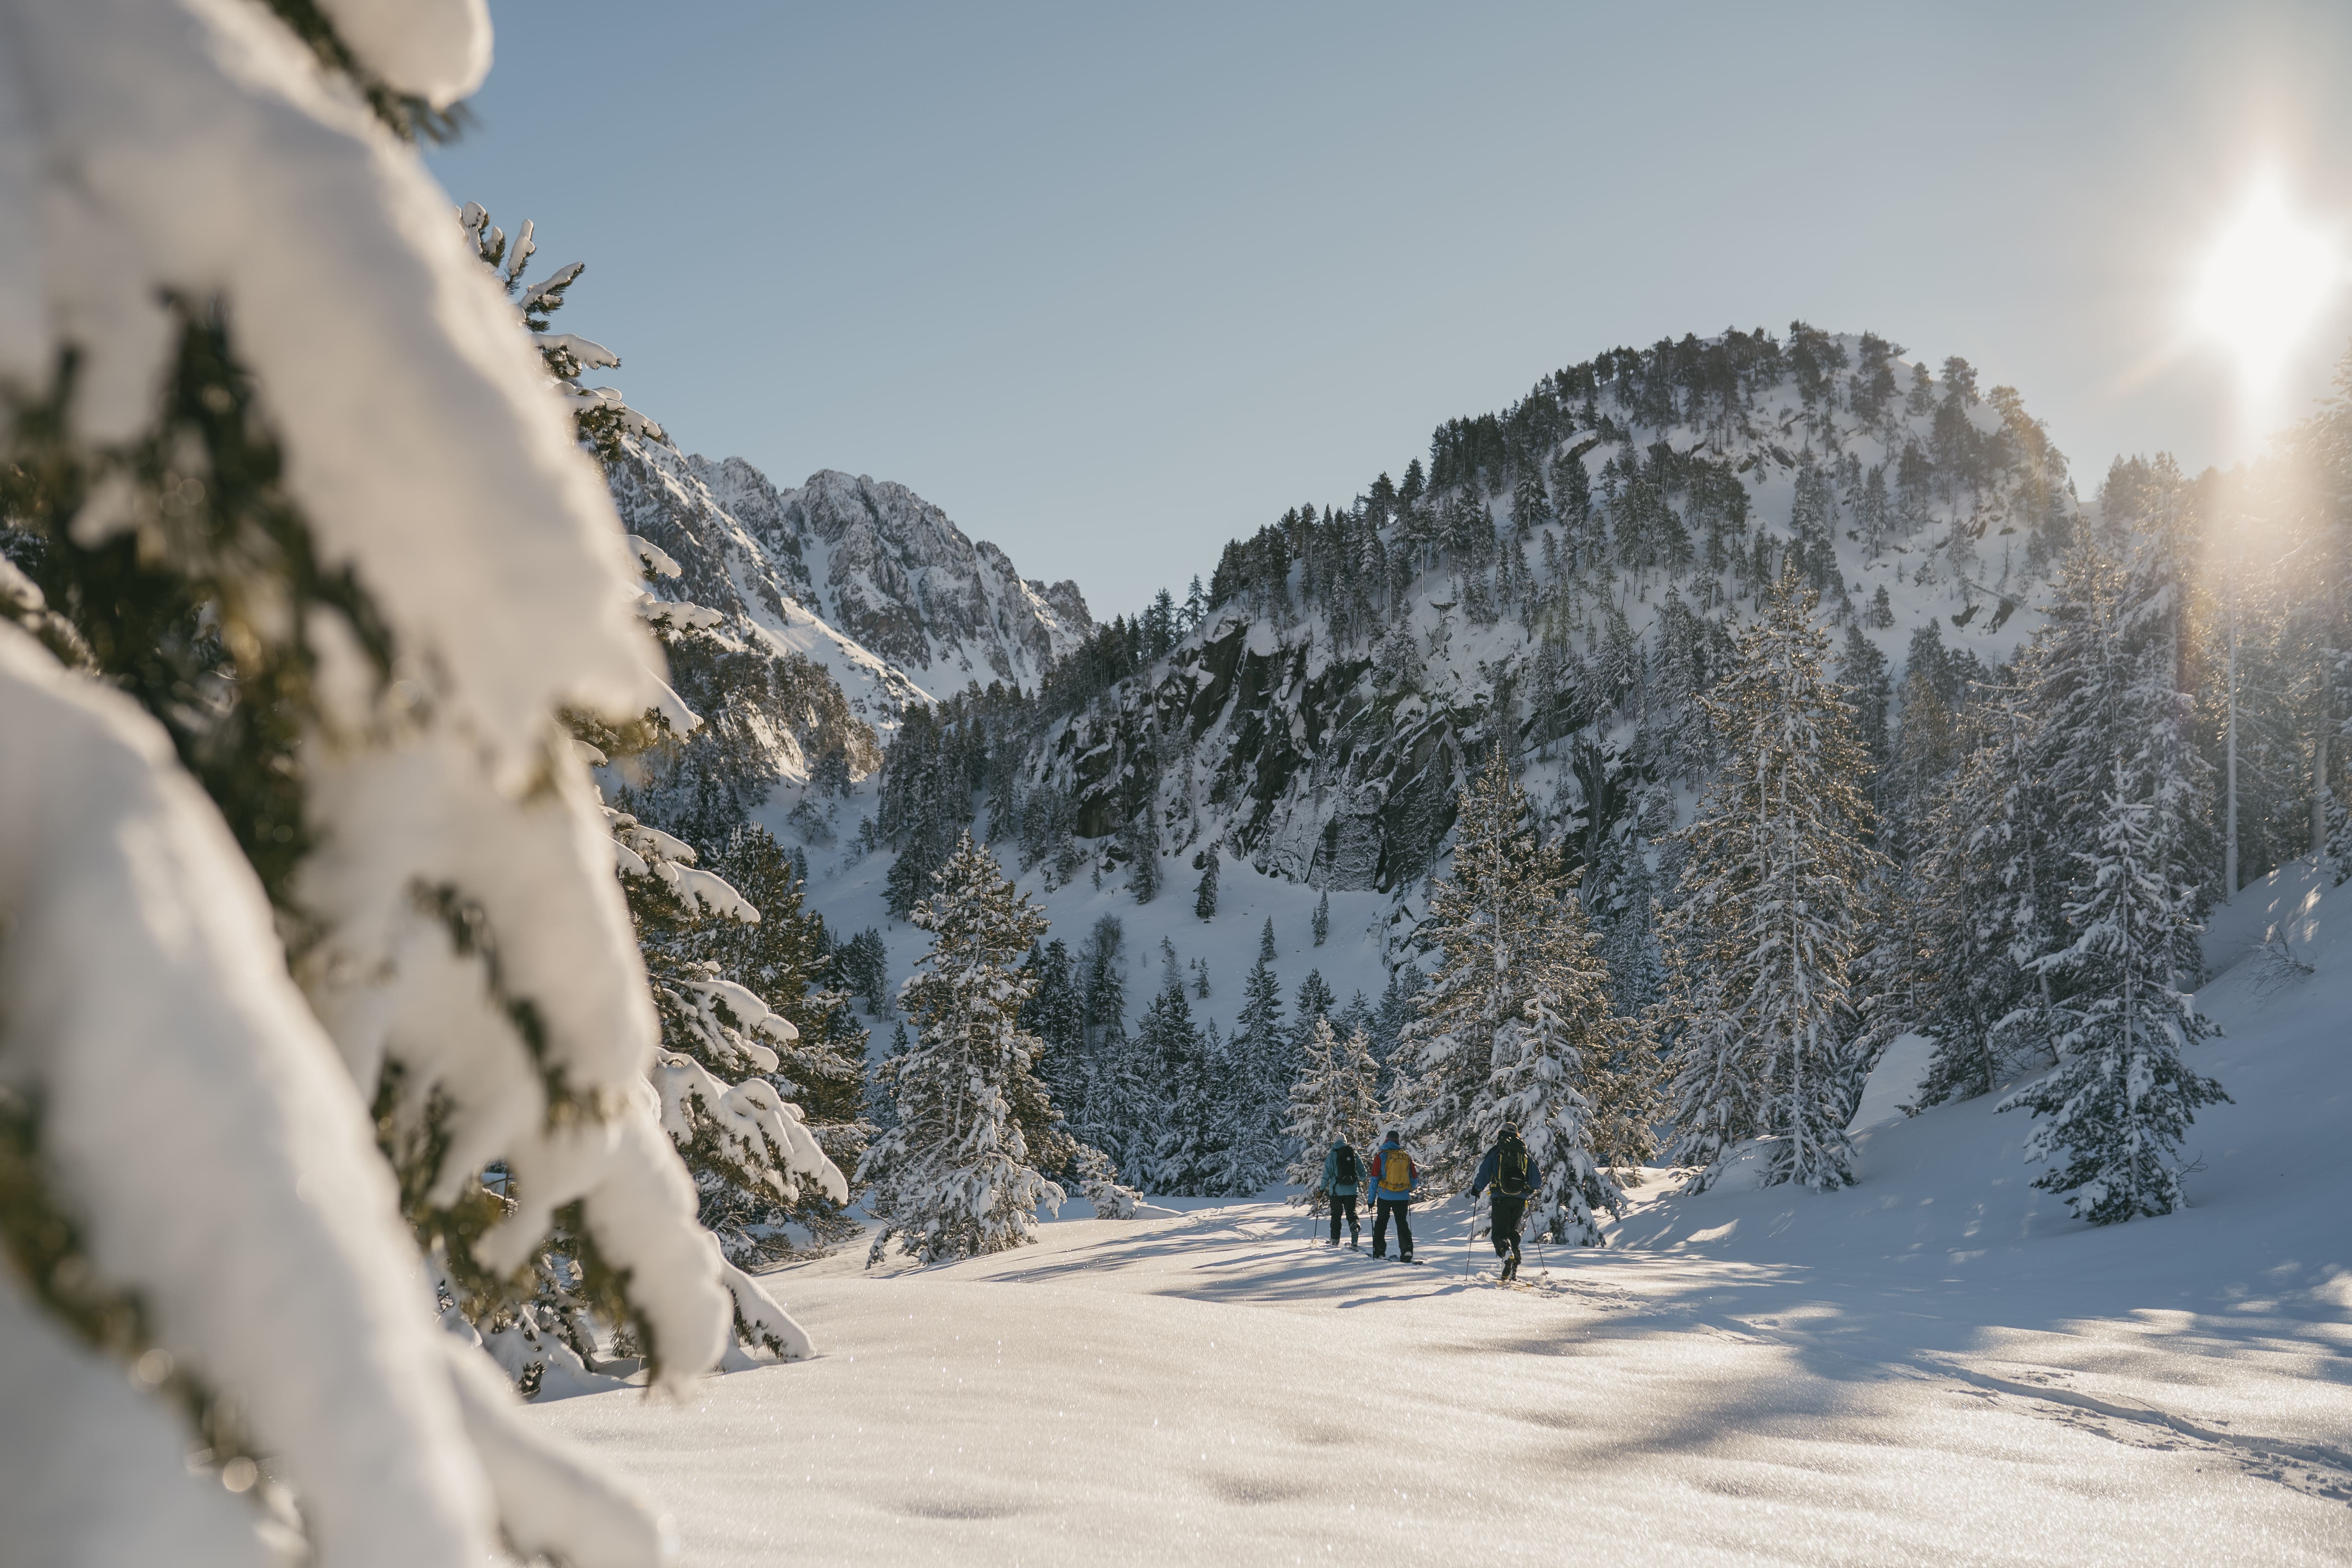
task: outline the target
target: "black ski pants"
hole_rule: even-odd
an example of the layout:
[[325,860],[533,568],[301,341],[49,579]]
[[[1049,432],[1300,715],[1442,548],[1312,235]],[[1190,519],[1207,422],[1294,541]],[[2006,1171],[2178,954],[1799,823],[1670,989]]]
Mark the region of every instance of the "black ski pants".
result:
[[1385,1231],[1392,1215],[1395,1221],[1401,1257],[1409,1260],[1413,1255],[1413,1242],[1407,1219],[1411,1198],[1396,1199],[1376,1196],[1371,1250],[1374,1257],[1385,1256]]
[[1358,1214],[1358,1197],[1355,1193],[1329,1195],[1330,1212],[1330,1241],[1335,1246],[1339,1241],[1343,1213],[1351,1241],[1357,1239],[1360,1234]]
[[1528,1200],[1528,1194],[1507,1195],[1497,1191],[1492,1194],[1492,1244],[1498,1257],[1517,1260],[1521,1253],[1519,1234]]

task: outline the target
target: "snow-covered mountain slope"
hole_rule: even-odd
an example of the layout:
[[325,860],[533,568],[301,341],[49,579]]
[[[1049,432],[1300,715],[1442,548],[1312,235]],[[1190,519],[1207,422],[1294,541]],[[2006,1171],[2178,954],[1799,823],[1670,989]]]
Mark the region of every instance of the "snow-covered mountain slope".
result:
[[904,671],[830,623],[807,601],[814,596],[794,556],[772,550],[716,498],[698,470],[703,466],[663,444],[631,437],[623,440],[619,456],[605,464],[609,486],[628,529],[666,552],[681,570],[654,586],[660,597],[700,604],[721,612],[729,627],[777,653],[793,652],[822,667],[839,686],[852,712],[886,737],[908,702],[929,702],[933,696]]
[[[1911,1563],[2315,1564],[2343,1562],[2352,1490],[2352,1224],[2345,1219],[2352,1064],[2339,1042],[2352,992],[2352,926],[2335,928],[2331,889],[2308,911],[2300,971],[2227,970],[2201,999],[2229,1029],[2193,1054],[2236,1098],[2199,1116],[2187,1211],[2096,1230],[2071,1220],[2017,1160],[2024,1122],[1986,1099],[1864,1125],[1860,1185],[1827,1195],[1786,1187],[1674,1197],[1655,1180],[1604,1251],[1530,1251],[1524,1289],[1504,1290],[1459,1199],[1416,1211],[1419,1268],[1311,1247],[1307,1217],[1278,1201],[1158,1204],[1132,1224],[1066,1216],[1034,1247],[942,1267],[862,1268],[860,1249],[768,1278],[828,1354],[714,1384],[692,1406],[607,1394],[537,1407],[532,1417],[591,1445],[682,1523],[687,1560],[717,1565],[768,1562],[775,1540],[838,1562],[1345,1561],[1398,1555],[1433,1563]],[[740,1476],[801,1476],[796,1489],[743,1486]]]
[[929,700],[974,682],[1034,689],[1045,671],[1094,628],[1076,583],[1029,583],[992,542],[973,543],[945,514],[907,487],[826,470],[783,492],[742,458],[711,461],[642,437],[628,437],[606,470],[624,521],[686,566],[674,594],[748,621],[831,668],[860,714],[887,730],[907,700]]
[[824,469],[797,489],[781,491],[740,457],[715,462],[697,456],[687,464],[721,507],[736,517],[804,605],[849,637],[900,667],[929,689],[944,694],[973,680],[1034,688],[1048,665],[1076,647],[1093,624],[1076,583],[1025,582],[998,546],[968,539],[941,510],[899,484]]
[[1997,665],[2042,622],[2034,600],[2081,519],[2062,458],[2009,388],[1979,395],[1969,366],[1903,366],[1882,340],[1803,331],[1784,343],[1756,333],[1615,353],[1551,376],[1507,414],[1441,426],[1425,481],[1417,460],[1402,487],[1382,477],[1347,510],[1296,513],[1225,550],[1203,615],[1154,648],[1148,628],[1050,682],[1013,813],[1030,859],[1050,852],[1057,831],[1089,843],[1096,864],[1115,870],[1148,842],[1170,858],[1214,843],[1271,875],[1334,889],[1408,893],[1442,862],[1466,766],[1493,744],[1508,746],[1554,832],[1580,834],[1586,864],[1605,862],[1611,836],[1655,837],[1681,814],[1712,769],[1712,740],[1694,700],[1727,665],[1732,637],[1783,567],[1807,580],[1845,661],[1853,631],[1899,686],[1916,638],[1927,637],[1947,671]]
[[[1024,873],[1010,863],[1005,870],[1052,921],[1052,935],[1076,949],[1103,915],[1115,917],[1125,930],[1129,1013],[1139,1016],[1164,982],[1164,942],[1190,982],[1197,960],[1211,976],[1211,995],[1193,1003],[1198,1014],[1226,1027],[1241,1005],[1243,978],[1255,961],[1265,922],[1275,928],[1276,955],[1269,967],[1281,983],[1286,1008],[1311,971],[1320,974],[1343,1006],[1356,992],[1376,1003],[1390,978],[1385,936],[1392,909],[1388,900],[1368,889],[1331,893],[1328,940],[1318,947],[1311,935],[1318,890],[1305,884],[1259,873],[1244,862],[1223,867],[1216,917],[1205,921],[1194,915],[1189,883],[1172,885],[1151,903],[1139,906],[1120,881],[1057,883],[1037,868]],[[875,928],[883,937],[893,984],[908,974],[930,943],[929,934],[888,915],[882,885],[891,859],[887,850],[855,859],[846,847],[811,848],[807,904],[841,937]],[[757,818],[782,841],[793,842],[812,812],[791,816],[799,798],[787,791]],[[870,798],[862,791],[840,805],[837,815],[850,816]],[[875,1034],[877,1053],[889,1043],[887,1022]]]
[[[688,749],[675,772],[656,771],[646,787],[656,815],[689,813],[709,828],[752,815],[782,792],[784,812],[814,795],[827,801],[873,772],[908,704],[927,704],[974,679],[1034,686],[1054,658],[1074,647],[1091,625],[1075,584],[1027,584],[995,545],[969,542],[945,516],[900,486],[822,472],[800,489],[780,492],[740,458],[714,464],[647,436],[625,435],[605,465],[609,486],[629,529],[667,558],[652,593],[717,611],[694,644],[672,650],[678,693],[709,721],[717,744]],[[796,835],[820,849],[833,842],[825,820],[803,812]]]

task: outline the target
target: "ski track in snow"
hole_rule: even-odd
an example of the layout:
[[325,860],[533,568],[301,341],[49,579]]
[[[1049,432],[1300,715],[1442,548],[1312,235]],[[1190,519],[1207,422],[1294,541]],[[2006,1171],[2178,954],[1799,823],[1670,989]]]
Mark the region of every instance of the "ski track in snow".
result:
[[2075,1223],[2016,1158],[2028,1122],[1983,1100],[1904,1115],[1922,1053],[1891,1050],[1857,1119],[1861,1183],[1841,1194],[1725,1188],[1681,1199],[1658,1173],[1603,1253],[1528,1248],[1525,1289],[1500,1289],[1458,1199],[1418,1214],[1419,1268],[1310,1245],[1320,1226],[1281,1201],[1171,1200],[1129,1225],[1065,1216],[1031,1249],[946,1266],[861,1268],[862,1248],[770,1277],[819,1342],[815,1360],[709,1380],[685,1404],[607,1394],[541,1405],[537,1418],[591,1444],[675,1519],[686,1564],[925,1561],[984,1563],[1410,1561],[1415,1563],[2300,1564],[2352,1561],[2352,1149],[2342,1135],[2352,1090],[2341,1023],[2352,1000],[2352,945],[2329,931],[2305,868],[2289,868],[2216,916],[2208,951],[2227,965],[2279,918],[2298,917],[2314,976],[2283,982],[2254,956],[2227,970],[2200,998],[2230,1032],[2195,1050],[2238,1101],[2209,1110],[2192,1130],[2189,1211],[2095,1231]]

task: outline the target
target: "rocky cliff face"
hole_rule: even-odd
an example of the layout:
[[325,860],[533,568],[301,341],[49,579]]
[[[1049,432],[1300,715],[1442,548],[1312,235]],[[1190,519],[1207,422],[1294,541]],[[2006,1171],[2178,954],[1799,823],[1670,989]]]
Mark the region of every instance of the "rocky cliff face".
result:
[[674,557],[682,574],[654,591],[714,607],[833,670],[855,711],[887,733],[907,702],[953,692],[971,680],[1033,689],[1052,660],[1076,646],[1093,625],[1076,583],[1027,582],[995,544],[969,540],[940,510],[898,484],[824,470],[795,489],[780,490],[749,462],[685,456],[659,443],[630,437],[606,467],[612,491],[628,527]]
[[686,465],[719,504],[740,521],[800,601],[826,622],[937,693],[959,689],[969,679],[1034,689],[1051,661],[1076,646],[1092,626],[1082,595],[1072,581],[1048,585],[1024,581],[1001,549],[968,539],[942,511],[902,485],[825,469],[794,489],[780,490],[754,468],[737,457],[716,462],[695,456]]
[[707,738],[646,778],[646,803],[710,832],[768,805],[803,810],[792,819],[811,845],[831,844],[835,799],[874,771],[907,710],[978,681],[1033,689],[1050,662],[1079,641],[1092,624],[1076,584],[1029,584],[994,544],[970,542],[941,511],[901,486],[824,471],[796,490],[779,491],[750,463],[685,456],[660,440],[629,435],[605,464],[608,483],[627,528],[666,556],[665,575],[648,586],[656,597],[705,606],[718,616],[672,650],[672,678],[682,696],[710,725]]

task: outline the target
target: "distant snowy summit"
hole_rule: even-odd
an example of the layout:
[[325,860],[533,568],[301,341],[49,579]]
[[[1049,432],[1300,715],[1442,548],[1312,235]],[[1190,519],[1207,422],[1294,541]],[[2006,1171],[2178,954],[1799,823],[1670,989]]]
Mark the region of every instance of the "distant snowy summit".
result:
[[614,469],[614,488],[632,528],[685,562],[700,553],[710,570],[684,578],[681,591],[719,609],[782,612],[782,601],[795,604],[934,696],[992,680],[1033,689],[1051,662],[1076,647],[1094,625],[1076,584],[1026,582],[1000,547],[968,538],[940,509],[898,483],[824,469],[794,489],[780,489],[754,466],[735,456],[718,461],[634,441]]

